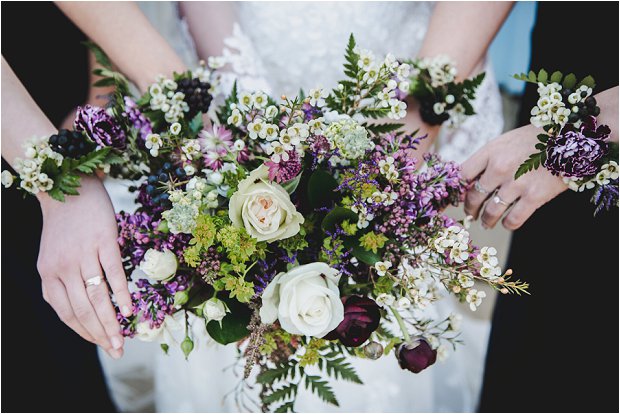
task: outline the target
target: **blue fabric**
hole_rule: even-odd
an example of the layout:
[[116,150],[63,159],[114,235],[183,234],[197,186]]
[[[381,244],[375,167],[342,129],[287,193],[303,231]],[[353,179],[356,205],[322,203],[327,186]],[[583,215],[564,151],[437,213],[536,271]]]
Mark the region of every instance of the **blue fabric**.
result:
[[501,88],[509,93],[517,95],[521,95],[524,91],[525,83],[512,78],[513,74],[527,71],[530,63],[531,45],[531,32],[533,28],[535,20],[537,6],[537,2],[527,1],[517,2],[503,26],[498,33],[490,48],[490,55],[494,68],[496,76]]

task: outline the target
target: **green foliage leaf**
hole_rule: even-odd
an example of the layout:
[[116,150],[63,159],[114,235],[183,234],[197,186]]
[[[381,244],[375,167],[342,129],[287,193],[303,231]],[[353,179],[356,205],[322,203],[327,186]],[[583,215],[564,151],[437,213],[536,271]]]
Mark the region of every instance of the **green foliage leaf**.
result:
[[295,178],[280,185],[286,190],[289,195],[293,193],[297,188],[300,182],[302,175],[303,174],[298,174]]
[[239,341],[249,334],[247,327],[250,321],[251,313],[250,309],[236,300],[232,300],[228,298],[222,298],[228,307],[230,311],[220,322],[214,320],[207,323],[206,328],[210,336],[217,342],[224,345]]
[[317,168],[312,174],[309,179],[307,193],[310,204],[313,208],[328,206],[335,196],[334,190],[337,188],[338,184],[334,177],[326,171]]
[[562,86],[565,88],[572,89],[574,88],[577,82],[576,76],[572,73],[571,73],[567,75],[566,76],[562,82]]
[[357,222],[358,218],[357,214],[351,210],[343,207],[336,207],[326,215],[323,220],[321,224],[322,229],[328,231],[334,231],[336,226],[346,220],[348,220],[351,222]]
[[262,402],[268,405],[285,399],[289,399],[297,393],[297,384],[290,383],[282,387],[275,389],[270,393],[262,397]]
[[86,174],[90,174],[94,173],[97,168],[104,162],[108,154],[111,150],[110,146],[94,151],[78,159],[74,160],[70,160],[70,169],[79,171]]
[[389,133],[398,130],[404,126],[404,124],[398,123],[385,123],[383,124],[369,124],[364,126],[367,130],[373,134],[377,135]]
[[346,76],[353,79],[357,79],[360,69],[358,65],[359,56],[354,50],[356,46],[356,42],[354,37],[351,32],[349,39],[346,49],[345,53],[345,57],[344,72]]
[[554,71],[556,72],[553,72],[550,78],[550,81],[553,83],[560,83],[563,77],[563,76],[562,72],[558,71]]
[[346,357],[335,351],[325,356],[325,371],[336,380],[340,379],[359,384],[363,384],[362,380],[358,376],[351,364],[347,362]]
[[528,74],[528,78],[530,82],[536,82],[537,78],[536,73],[534,71],[530,70]]
[[515,180],[519,178],[522,175],[530,171],[537,169],[544,161],[547,154],[543,151],[533,154],[524,162],[520,165],[515,175]]
[[101,87],[114,86],[115,84],[115,80],[116,79],[107,77],[108,78],[104,78],[100,79],[94,83],[93,82],[93,86],[97,87]]
[[318,395],[322,400],[333,405],[340,406],[333,391],[331,387],[327,381],[323,380],[318,376],[310,375],[306,375],[305,379],[305,383],[306,389],[310,389],[314,393]]
[[294,412],[294,402],[296,401],[290,401],[281,405],[274,410],[275,413],[281,413]]
[[351,249],[352,255],[362,262],[372,266],[377,262],[381,260],[381,256],[377,253],[368,250],[361,246],[359,240],[356,238],[351,237],[344,240],[345,247]]
[[546,70],[542,69],[541,68],[539,72],[537,78],[538,82],[547,83],[548,78],[548,74]]
[[109,69],[113,68],[112,64],[110,60],[104,51],[95,43],[91,41],[85,41],[81,43],[86,46],[94,55],[97,62],[103,67]]
[[197,115],[193,117],[191,121],[189,123],[189,128],[193,135],[197,135],[202,129],[204,125],[202,117],[203,113],[198,113]]
[[289,376],[293,376],[295,371],[296,365],[296,361],[288,361],[278,365],[274,368],[268,369],[262,372],[257,376],[256,381],[260,384],[272,384],[282,380]]
[[577,86],[581,86],[584,85],[590,88],[594,89],[596,85],[594,78],[591,76],[589,75],[582,79]]

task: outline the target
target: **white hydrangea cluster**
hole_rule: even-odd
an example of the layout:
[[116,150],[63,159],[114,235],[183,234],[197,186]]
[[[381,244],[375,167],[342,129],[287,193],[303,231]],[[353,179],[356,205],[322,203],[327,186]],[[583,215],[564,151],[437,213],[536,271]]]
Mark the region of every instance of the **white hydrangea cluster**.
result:
[[411,66],[407,63],[399,63],[393,55],[388,53],[382,61],[375,58],[375,55],[371,51],[359,48],[354,51],[359,55],[358,64],[362,71],[362,82],[372,87],[377,83],[384,82],[386,86],[377,94],[376,99],[361,100],[360,107],[375,105],[379,108],[389,108],[388,117],[395,120],[401,119],[405,117],[407,107],[406,103],[395,98],[397,88],[405,92],[409,90],[409,77],[411,73]]
[[582,192],[587,189],[591,189],[597,185],[607,185],[613,180],[619,179],[619,167],[617,162],[613,161],[609,161],[607,164],[602,165],[598,173],[590,179],[585,182],[583,178],[567,177],[563,178],[564,182],[568,185],[571,190],[577,192]]
[[374,144],[370,138],[367,130],[356,121],[352,119],[344,119],[331,124],[325,129],[324,134],[334,148],[338,148],[340,155],[347,159],[353,160],[363,157],[365,152],[374,148]]
[[431,87],[436,88],[454,81],[457,74],[457,70],[454,62],[446,55],[438,55],[431,58],[426,58],[420,59],[417,63],[419,70],[427,70],[431,78]]
[[[49,191],[53,188],[54,182],[49,176],[41,171],[44,162],[48,159],[53,160],[57,167],[63,163],[63,156],[57,152],[53,151],[48,142],[48,137],[35,137],[24,144],[25,152],[25,159],[16,158],[15,163],[15,170],[19,175],[20,181],[20,187],[32,194]],[[2,172],[2,183],[7,187],[11,185],[13,181],[13,176],[7,171]]]
[[185,191],[181,190],[173,190],[169,191],[169,199],[172,203],[172,208],[163,212],[162,216],[166,221],[171,232],[175,234],[182,233],[191,233],[194,229],[196,225],[196,220],[200,212],[202,207],[213,208],[218,207],[219,203],[218,199],[219,195],[217,189],[210,185],[207,179],[200,177],[193,177],[187,184]]
[[149,91],[151,97],[150,102],[150,108],[153,110],[161,110],[164,114],[164,118],[168,123],[172,123],[176,122],[180,119],[184,118],[184,113],[189,111],[189,105],[184,101],[185,95],[181,92],[176,92],[177,86],[178,86],[176,82],[160,75],[155,83],[150,86]]
[[548,84],[538,83],[538,90],[539,98],[536,105],[531,110],[531,115],[530,122],[537,127],[543,127],[552,124],[556,124],[562,127],[566,124],[571,113],[571,109],[567,108],[565,104],[562,100],[562,96],[560,93],[562,86],[556,82]]

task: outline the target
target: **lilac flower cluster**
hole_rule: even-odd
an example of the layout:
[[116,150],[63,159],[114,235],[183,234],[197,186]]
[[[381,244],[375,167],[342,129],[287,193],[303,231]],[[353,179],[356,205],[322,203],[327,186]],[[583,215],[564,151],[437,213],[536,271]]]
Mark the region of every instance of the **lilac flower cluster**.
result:
[[619,195],[618,183],[619,183],[618,179],[614,180],[611,180],[609,184],[602,185],[597,187],[592,197],[592,201],[596,206],[594,214],[595,216],[604,210],[609,211],[613,207],[618,205]]
[[126,144],[126,135],[114,117],[107,112],[106,109],[89,105],[82,107],[78,107],[74,124],[76,131],[85,132],[88,137],[102,147],[111,147],[121,149],[125,148]]
[[137,132],[140,139],[139,142],[144,143],[148,134],[152,133],[152,125],[150,121],[141,111],[138,106],[132,98],[125,96],[124,99],[125,107],[125,112],[123,112],[123,116],[128,120],[131,125]]
[[550,137],[546,149],[546,159],[543,166],[556,175],[578,178],[590,176],[598,172],[598,161],[608,152],[608,145],[606,141],[611,132],[608,126],[604,125],[597,126],[596,118],[591,116],[576,129],[570,123],[555,137]]
[[265,162],[265,164],[268,168],[269,174],[269,179],[278,183],[281,183],[289,181],[293,179],[301,172],[302,166],[300,155],[297,151],[288,151],[289,156],[287,160],[282,159],[277,163],[272,160]]
[[[138,290],[132,293],[133,311],[134,315],[139,315],[137,322],[148,322],[151,329],[158,329],[164,321],[165,317],[173,314],[175,310],[174,303],[174,297],[177,292],[184,291],[189,288],[188,277],[181,275],[177,275],[173,280],[157,285],[153,285],[146,279],[139,279],[136,283]],[[131,337],[135,334],[135,325],[127,320],[119,312],[117,318],[122,325],[123,335]]]

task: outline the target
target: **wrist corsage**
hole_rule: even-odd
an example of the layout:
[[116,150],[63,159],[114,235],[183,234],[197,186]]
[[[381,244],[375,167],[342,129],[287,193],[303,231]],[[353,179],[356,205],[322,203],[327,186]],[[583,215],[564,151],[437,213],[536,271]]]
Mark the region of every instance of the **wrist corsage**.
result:
[[532,107],[530,122],[535,126],[543,129],[545,133],[538,135],[537,152],[531,155],[517,170],[515,178],[542,166],[557,176],[561,176],[572,191],[594,190],[591,201],[596,206],[594,215],[618,205],[618,144],[608,141],[611,131],[607,125],[598,125],[596,117],[601,113],[596,100],[592,95],[596,83],[590,75],[578,82],[574,74],[565,75],[556,71],[550,77],[544,69],[537,74],[531,70],[528,74],[515,75],[515,78],[537,84],[539,97],[536,106]]
[[178,157],[187,164],[185,169],[169,172],[162,166],[162,174],[175,174],[184,178],[192,172],[191,162],[192,154],[200,150],[198,135],[203,127],[202,115],[209,110],[215,88],[219,85],[219,77],[204,64],[196,70],[173,75],[171,79],[160,76],[140,98],[131,95],[128,81],[121,73],[114,71],[111,63],[102,50],[92,43],[87,43],[101,67],[93,72],[101,78],[94,86],[115,86],[115,92],[111,95],[109,105],[105,108],[88,105],[77,108],[73,131],[63,130],[49,137],[33,138],[25,144],[25,157],[16,159],[15,163],[16,177],[8,171],[2,172],[2,184],[8,188],[15,182],[22,189],[32,194],[46,192],[57,201],[64,201],[66,195],[79,195],[80,175],[89,175],[100,169],[113,177],[133,179],[143,176],[153,158],[180,145],[182,150]]
[[485,72],[466,80],[462,82],[456,82],[457,69],[453,62],[445,54],[432,58],[417,59],[410,62],[413,68],[410,80],[409,93],[420,103],[420,113],[423,120],[427,123],[433,125],[439,125],[447,122],[450,127],[457,127],[470,115],[474,115],[475,111],[471,103],[475,98],[475,93],[485,77]]

